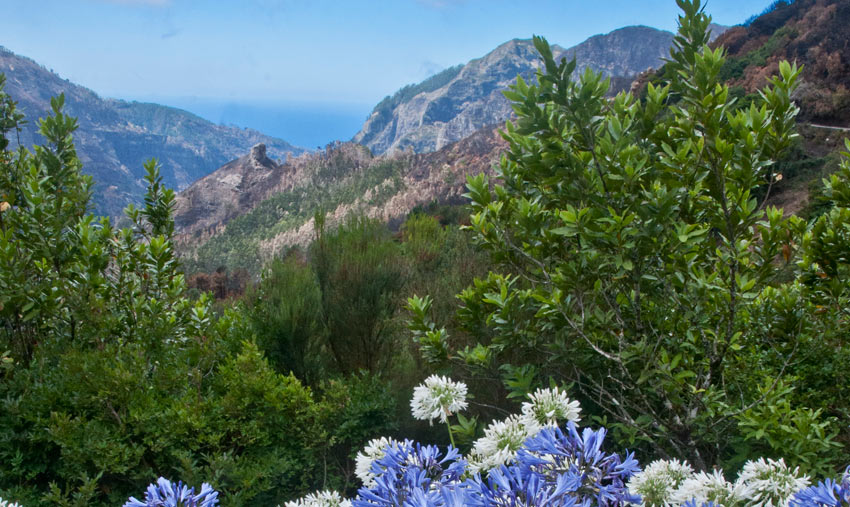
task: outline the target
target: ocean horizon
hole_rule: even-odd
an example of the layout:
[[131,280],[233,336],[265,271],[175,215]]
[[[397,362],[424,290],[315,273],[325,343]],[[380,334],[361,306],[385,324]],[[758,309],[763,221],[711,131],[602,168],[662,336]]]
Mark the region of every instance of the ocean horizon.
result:
[[373,108],[373,104],[357,103],[261,101],[183,97],[148,97],[143,99],[124,99],[156,103],[185,110],[214,123],[256,130],[268,135],[282,139],[294,145],[312,150],[321,149],[333,141],[348,141],[358,132]]

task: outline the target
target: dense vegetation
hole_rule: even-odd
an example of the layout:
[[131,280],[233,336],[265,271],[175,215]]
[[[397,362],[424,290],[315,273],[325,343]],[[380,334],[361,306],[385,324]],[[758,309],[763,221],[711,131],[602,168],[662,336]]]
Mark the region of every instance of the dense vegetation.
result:
[[[164,188],[155,162],[146,164],[148,188],[144,208],[126,210],[131,227],[116,230],[109,221],[88,215],[92,180],[82,174],[71,136],[77,123],[62,112],[62,97],[53,101],[54,114],[40,122],[47,145],[9,152],[8,141],[23,120],[10,97],[0,93],[2,166],[0,232],[0,302],[2,366],[0,388],[0,498],[14,498],[26,505],[117,505],[162,473],[213,483],[230,505],[273,505],[318,487],[353,488],[353,456],[375,432],[389,433],[399,426],[396,387],[414,382],[405,376],[418,368],[398,316],[402,289],[450,295],[474,275],[477,255],[455,229],[445,229],[432,217],[416,216],[406,225],[402,244],[392,238],[385,226],[364,219],[321,235],[314,249],[274,262],[238,306],[216,313],[207,293],[191,299],[172,246],[173,192]],[[355,355],[347,339],[371,344],[367,354]]]
[[[788,63],[755,100],[740,108],[718,77],[725,65],[724,50],[707,48],[709,19],[696,2],[678,1],[684,12],[665,79],[639,99],[626,93],[607,99],[608,81],[590,71],[573,77],[574,62],[556,62],[545,39],[534,39],[544,63],[534,86],[520,80],[509,94],[518,117],[503,134],[511,146],[492,185],[483,175],[469,181],[473,242],[448,218],[454,211],[434,208],[410,216],[395,236],[383,224],[357,217],[331,231],[316,213],[317,235],[309,249],[292,249],[271,262],[240,299],[214,304],[208,293],[190,295],[173,248],[173,192],[164,188],[155,162],[147,162],[145,207],[127,209],[129,228],[119,229],[88,214],[92,180],[81,173],[72,138],[76,121],[63,113],[61,96],[39,126],[46,145],[11,151],[8,140],[24,121],[0,86],[0,464],[0,497],[32,505],[118,505],[161,475],[214,486],[224,505],[274,505],[316,489],[357,490],[355,454],[376,436],[403,436],[445,444],[451,439],[470,458],[468,464],[492,480],[474,479],[485,499],[501,480],[527,480],[522,469],[542,464],[522,454],[499,454],[512,468],[500,469],[482,444],[500,427],[528,428],[519,417],[486,424],[514,412],[531,393],[568,394],[582,403],[581,425],[606,427],[612,444],[638,451],[643,463],[655,458],[686,458],[698,471],[723,470],[731,477],[754,457],[783,458],[806,473],[833,477],[849,451],[850,331],[850,152],[823,186],[817,212],[809,222],[764,204],[778,176],[776,160],[794,146],[796,107],[791,99],[800,71]],[[413,387],[432,372],[464,379],[464,387],[435,375],[432,385],[474,395],[448,431],[412,420],[406,407]],[[604,431],[550,430],[515,447],[587,446],[617,481],[617,501],[629,495],[622,487],[636,463],[599,450]],[[428,417],[421,389],[413,396],[416,418],[447,420],[448,408]],[[438,450],[404,445],[397,452],[438,456]],[[567,403],[565,420],[576,421],[578,412]]]
[[[811,223],[765,205],[764,198],[778,178],[774,162],[793,142],[796,109],[791,99],[800,70],[786,63],[751,107],[737,107],[717,77],[724,65],[724,50],[706,48],[708,18],[691,2],[679,2],[685,11],[664,84],[649,87],[642,103],[623,93],[610,102],[603,97],[608,84],[589,72],[572,81],[573,63],[555,63],[546,44],[537,40],[546,67],[536,87],[520,81],[511,94],[518,117],[505,134],[512,146],[500,169],[502,183],[491,192],[484,177],[469,182],[476,239],[503,267],[461,294],[462,320],[483,330],[479,345],[459,355],[467,367],[491,368],[494,363],[528,379],[573,386],[586,408],[624,444],[666,457],[688,458],[697,468],[723,467],[732,470],[752,455],[781,456],[814,472],[832,470],[850,438],[845,424],[850,407],[841,395],[848,383],[846,248],[848,166],[826,183],[830,211]],[[436,330],[423,336],[432,358],[454,355]]]

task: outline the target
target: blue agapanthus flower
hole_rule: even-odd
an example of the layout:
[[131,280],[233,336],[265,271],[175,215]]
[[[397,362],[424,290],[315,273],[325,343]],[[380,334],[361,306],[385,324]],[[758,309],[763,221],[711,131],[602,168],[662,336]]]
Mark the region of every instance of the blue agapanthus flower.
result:
[[618,454],[603,452],[602,447],[606,433],[604,428],[595,431],[587,427],[580,433],[573,422],[568,422],[565,432],[556,427],[547,427],[525,441],[512,464],[491,471],[486,483],[479,478],[475,481],[488,505],[530,505],[597,506],[610,507],[640,502],[639,497],[629,493],[626,484],[633,474],[639,471],[638,463],[630,452],[623,460]]
[[387,447],[385,455],[372,464],[372,472],[376,477],[373,486],[361,488],[357,498],[352,502],[355,507],[382,505],[390,506],[435,507],[462,505],[468,505],[466,496],[461,487],[461,479],[466,467],[466,462],[459,458],[458,450],[450,447],[444,456],[436,446],[425,446],[408,440],[394,447]]
[[800,490],[792,499],[789,505],[792,507],[845,507],[850,506],[850,466],[845,471],[841,482],[828,479],[816,485]]
[[189,488],[181,482],[175,484],[164,478],[160,477],[155,484],[150,484],[145,494],[145,500],[141,501],[132,496],[123,507],[213,507],[218,506],[218,494],[208,483],[203,483],[200,492],[196,494],[194,488]]
[[423,446],[409,440],[395,447],[388,447],[384,457],[374,462],[372,470],[376,477],[373,486],[362,488],[352,504],[356,507],[382,506],[441,507],[527,506],[531,505],[573,507],[613,507],[639,502],[640,498],[629,493],[625,483],[639,470],[638,463],[630,453],[623,458],[616,454],[603,452],[602,447],[606,433],[604,429],[579,431],[571,421],[565,429],[546,428],[527,440],[512,463],[492,470],[484,478],[466,473],[467,462],[460,458],[456,449],[450,447],[444,456],[436,446]]

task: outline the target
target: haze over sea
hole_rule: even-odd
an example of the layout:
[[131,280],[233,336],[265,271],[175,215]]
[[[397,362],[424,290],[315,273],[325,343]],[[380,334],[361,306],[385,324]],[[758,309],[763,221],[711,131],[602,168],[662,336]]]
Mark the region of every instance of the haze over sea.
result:
[[349,140],[356,134],[373,108],[375,104],[340,102],[321,102],[257,100],[256,101],[191,97],[172,97],[150,96],[145,98],[131,97],[122,97],[126,100],[136,100],[161,104],[186,110],[203,118],[216,123],[254,129],[269,135],[283,139],[292,144],[309,149],[323,148],[327,144],[336,140]]

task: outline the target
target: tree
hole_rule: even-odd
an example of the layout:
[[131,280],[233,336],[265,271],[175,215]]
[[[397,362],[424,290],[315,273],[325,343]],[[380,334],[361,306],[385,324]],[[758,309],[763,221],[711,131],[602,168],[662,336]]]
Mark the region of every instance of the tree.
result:
[[72,138],[77,121],[61,112],[63,97],[52,99],[53,115],[40,122],[47,145],[9,151],[9,139],[23,120],[2,88],[0,74],[0,463],[0,498],[14,498],[27,505],[118,505],[162,473],[209,481],[221,491],[229,505],[277,504],[316,486],[320,456],[330,448],[321,421],[333,420],[328,408],[315,403],[312,392],[293,377],[275,373],[256,346],[241,315],[231,309],[216,317],[206,294],[194,302],[186,297],[186,285],[172,246],[174,192],[163,187],[155,160],[145,164],[148,187],[143,206],[126,210],[132,227],[114,229],[108,219],[88,216],[91,179],[82,175]]
[[363,369],[378,373],[387,366],[392,336],[387,325],[396,307],[393,299],[403,283],[400,249],[389,236],[389,232],[383,224],[366,218],[355,218],[332,232],[326,232],[319,225],[317,238],[310,250],[310,261],[319,283],[328,347],[340,372],[347,374]]
[[[803,337],[812,331],[807,305],[792,280],[806,223],[764,203],[776,180],[772,165],[794,138],[796,108],[791,99],[801,69],[785,62],[752,106],[739,109],[717,76],[724,62],[724,50],[708,48],[710,18],[697,0],[676,0],[683,12],[661,86],[648,85],[644,101],[626,93],[607,99],[608,80],[590,70],[574,77],[575,62],[555,61],[547,41],[537,36],[533,41],[544,63],[533,85],[520,78],[508,93],[517,116],[502,135],[511,145],[498,170],[499,183],[492,188],[484,174],[470,179],[468,186],[473,212],[471,227],[477,240],[503,268],[503,275],[492,272],[462,293],[460,314],[470,328],[484,327],[492,333],[479,346],[455,354],[469,366],[484,369],[494,361],[510,372],[532,372],[575,387],[587,407],[627,445],[643,445],[663,456],[686,458],[700,468],[738,461],[752,444],[776,453],[797,438],[811,455],[822,458],[833,446],[819,412],[785,403],[795,379],[789,374]],[[427,300],[411,300],[415,329],[432,339],[419,340],[430,358],[450,358],[445,338],[426,318]],[[746,424],[766,405],[780,412],[777,418],[805,420],[802,430],[783,433],[770,442]]]
[[303,265],[294,255],[284,260],[274,260],[264,272],[261,282],[247,293],[245,299],[246,312],[258,342],[278,371],[285,374],[291,372],[298,378],[309,384],[317,382],[322,372],[322,348],[324,341],[322,322],[322,295],[315,275],[309,266]]

